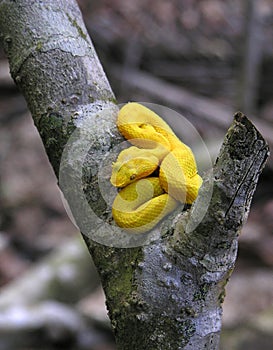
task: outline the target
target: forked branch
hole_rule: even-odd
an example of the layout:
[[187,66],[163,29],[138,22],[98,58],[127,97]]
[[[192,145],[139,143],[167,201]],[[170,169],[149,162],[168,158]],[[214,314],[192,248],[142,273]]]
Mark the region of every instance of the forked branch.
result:
[[[191,210],[183,212],[177,211],[157,229],[157,235],[147,244],[145,236],[140,244],[131,238],[119,236],[120,232],[112,223],[111,208],[105,202],[101,192],[99,168],[107,154],[123,140],[115,126],[117,108],[114,102],[114,96],[102,69],[86,30],[75,0],[47,1],[20,0],[16,1],[2,0],[0,4],[0,37],[8,57],[13,78],[24,94],[36,125],[42,137],[48,156],[70,204],[100,274],[107,300],[107,305],[119,350],[218,349],[224,289],[235,263],[239,232],[248,214],[252,197],[261,171],[268,155],[268,148],[263,138],[247,118],[240,113],[236,114],[232,125],[228,132],[212,173],[207,175],[197,200]],[[122,248],[115,242],[128,239],[128,249]],[[90,221],[90,207],[93,215]]]

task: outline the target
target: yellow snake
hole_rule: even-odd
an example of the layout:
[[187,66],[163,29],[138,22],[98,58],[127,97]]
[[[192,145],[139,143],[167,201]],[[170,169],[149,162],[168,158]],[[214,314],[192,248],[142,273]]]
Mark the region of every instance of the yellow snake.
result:
[[[128,103],[122,107],[118,114],[117,125],[120,132],[133,146],[121,151],[116,161],[112,166],[112,175],[110,181],[116,187],[121,188],[114,200],[112,207],[112,214],[117,225],[132,233],[142,233],[150,230],[168,214],[176,208],[180,202],[190,204],[195,200],[203,180],[198,174],[194,156],[190,148],[180,141],[166,122],[151,110],[138,103]],[[150,177],[157,170],[159,166],[159,175]]]

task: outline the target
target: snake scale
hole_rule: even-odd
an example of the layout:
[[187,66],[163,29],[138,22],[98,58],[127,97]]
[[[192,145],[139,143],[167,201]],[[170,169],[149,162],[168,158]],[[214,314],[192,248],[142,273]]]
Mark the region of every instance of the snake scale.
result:
[[123,106],[118,113],[117,124],[119,131],[133,146],[121,151],[116,161],[112,165],[111,185],[121,189],[115,197],[112,207],[112,215],[117,225],[131,233],[143,233],[150,230],[178,206],[179,202],[190,204],[195,200],[203,180],[198,174],[194,156],[190,148],[182,142],[178,138],[166,122],[153,111],[138,103],[132,102]]

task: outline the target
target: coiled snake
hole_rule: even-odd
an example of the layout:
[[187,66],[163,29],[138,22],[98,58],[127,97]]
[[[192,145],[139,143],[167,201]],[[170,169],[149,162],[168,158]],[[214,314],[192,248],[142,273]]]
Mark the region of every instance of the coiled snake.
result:
[[[120,132],[133,146],[120,152],[116,161],[112,166],[112,175],[110,181],[115,187],[122,188],[118,193],[112,205],[112,214],[117,225],[132,233],[141,233],[151,230],[164,217],[176,208],[180,202],[190,204],[195,200],[203,179],[198,175],[195,159],[191,149],[179,140],[167,123],[151,110],[138,103],[128,103],[122,107],[118,114],[117,125]],[[152,176],[157,170],[159,166],[159,175]]]

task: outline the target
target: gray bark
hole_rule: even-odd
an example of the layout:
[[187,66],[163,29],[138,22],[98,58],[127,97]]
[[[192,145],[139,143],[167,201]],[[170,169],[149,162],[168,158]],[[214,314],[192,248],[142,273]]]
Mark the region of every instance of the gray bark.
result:
[[[263,138],[247,118],[240,113],[236,113],[234,121],[227,134],[212,173],[205,178],[200,194],[192,208],[186,211],[178,210],[159,226],[151,236],[141,235],[136,238],[121,232],[112,222],[111,206],[106,203],[101,192],[99,171],[105,157],[122,139],[115,126],[116,108],[114,97],[84,26],[80,12],[74,0],[48,1],[33,1],[29,0],[11,1],[0,1],[0,22],[1,40],[9,59],[11,73],[17,85],[21,88],[42,138],[49,158],[69,203],[99,272],[106,296],[108,309],[118,348],[123,350],[160,349],[217,349],[221,325],[221,307],[224,297],[224,289],[235,263],[239,232],[247,216],[258,178],[268,155],[268,148]],[[124,241],[129,248],[124,249]],[[89,205],[83,204],[86,198]],[[204,220],[198,225],[202,216]],[[213,185],[212,196],[209,200]]]

